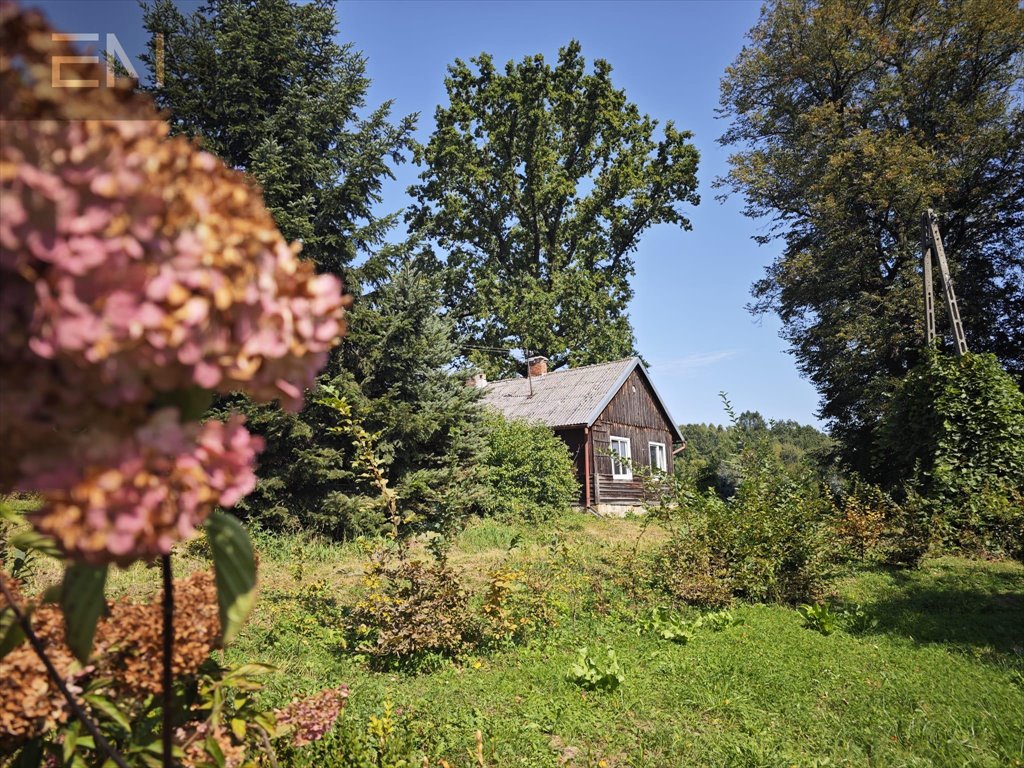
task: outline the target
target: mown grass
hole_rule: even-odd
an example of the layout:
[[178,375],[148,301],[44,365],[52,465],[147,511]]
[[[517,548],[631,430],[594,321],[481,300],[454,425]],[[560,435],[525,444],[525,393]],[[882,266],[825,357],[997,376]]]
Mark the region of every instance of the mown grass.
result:
[[[375,672],[345,642],[341,611],[355,599],[365,558],[361,543],[335,544],[307,536],[257,534],[262,590],[254,616],[224,657],[232,662],[261,661],[277,666],[261,695],[271,707],[331,685],[349,684],[351,695],[344,719],[357,730],[391,710],[395,729],[420,746],[432,765],[477,766],[475,732],[482,732],[485,766],[944,766],[1024,766],[1024,566],[950,558],[929,560],[914,572],[872,567],[849,571],[835,583],[835,600],[858,604],[878,623],[858,635],[844,630],[826,637],[804,627],[798,612],[786,606],[738,605],[734,611],[743,622],[719,632],[701,627],[684,646],[637,633],[637,614],[652,604],[610,580],[595,599],[595,582],[584,582],[577,600],[588,609],[566,611],[559,623],[522,645],[436,664],[421,673]],[[576,516],[539,527],[479,521],[468,527],[454,543],[449,560],[478,595],[489,570],[500,564],[571,556],[574,563],[610,565],[630,557],[642,529],[641,522]],[[580,646],[615,649],[624,667],[625,682],[612,693],[586,692],[565,679],[566,671]],[[158,574],[139,566],[111,575],[113,594],[152,594]],[[340,763],[337,734],[294,754],[297,764],[326,766]],[[180,571],[206,566],[202,545],[192,545],[176,557]],[[640,549],[656,544],[658,531],[648,530],[639,541]],[[41,565],[35,579],[44,582],[49,575]]]

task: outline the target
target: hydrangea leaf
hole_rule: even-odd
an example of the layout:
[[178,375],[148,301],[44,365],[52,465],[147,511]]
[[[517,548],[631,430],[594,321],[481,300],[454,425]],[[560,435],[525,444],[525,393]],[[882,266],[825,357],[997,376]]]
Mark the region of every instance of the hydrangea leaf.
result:
[[14,614],[14,611],[8,607],[0,611],[0,660],[21,643],[25,638],[22,628]]
[[82,563],[73,563],[66,568],[61,589],[60,604],[65,620],[67,644],[78,660],[85,663],[91,651],[98,621],[103,612],[105,605],[104,591],[107,574],[107,565],[95,566]]
[[222,639],[225,644],[232,642],[251,610],[255,600],[256,570],[254,551],[248,534],[237,518],[217,510],[207,519],[206,528],[214,561]]

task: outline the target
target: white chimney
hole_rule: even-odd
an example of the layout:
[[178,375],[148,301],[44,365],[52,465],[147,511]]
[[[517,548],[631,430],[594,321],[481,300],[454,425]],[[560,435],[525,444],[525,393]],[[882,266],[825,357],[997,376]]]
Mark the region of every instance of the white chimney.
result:
[[487,377],[482,371],[474,374],[465,380],[465,386],[480,389],[487,387]]

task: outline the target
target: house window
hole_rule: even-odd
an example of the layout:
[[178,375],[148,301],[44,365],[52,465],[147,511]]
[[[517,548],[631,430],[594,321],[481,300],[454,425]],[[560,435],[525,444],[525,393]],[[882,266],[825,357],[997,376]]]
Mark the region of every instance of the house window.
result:
[[649,446],[650,464],[652,471],[667,472],[667,462],[666,447],[664,443],[650,442]]
[[612,473],[613,479],[619,479],[632,480],[630,441],[628,438],[612,436],[610,438],[610,448],[612,464]]

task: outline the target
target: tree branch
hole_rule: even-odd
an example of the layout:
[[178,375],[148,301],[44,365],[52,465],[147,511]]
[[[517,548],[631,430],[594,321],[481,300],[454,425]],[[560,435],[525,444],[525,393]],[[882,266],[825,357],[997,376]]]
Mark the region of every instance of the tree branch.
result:
[[174,768],[172,751],[173,747],[172,712],[173,706],[173,689],[172,658],[174,642],[173,616],[174,612],[173,582],[171,564],[171,555],[161,555],[161,567],[163,579],[163,642],[162,675],[162,760],[164,768]]

